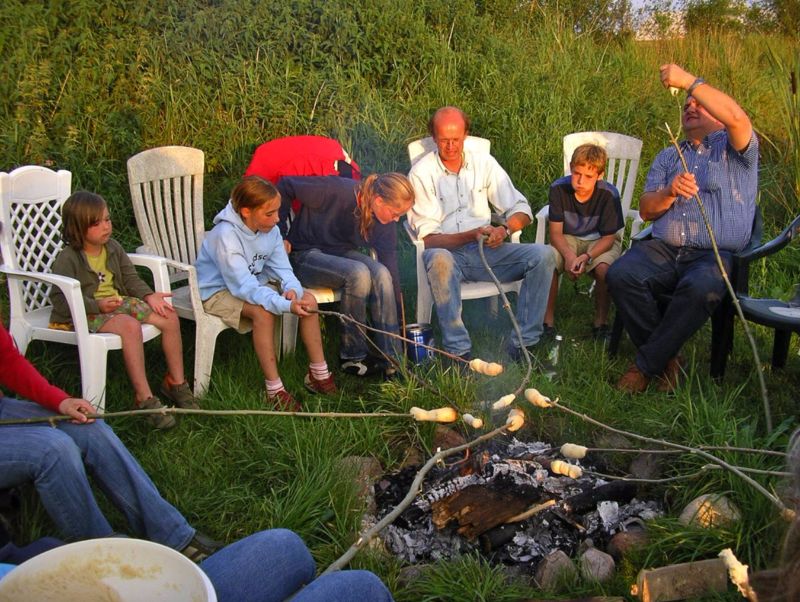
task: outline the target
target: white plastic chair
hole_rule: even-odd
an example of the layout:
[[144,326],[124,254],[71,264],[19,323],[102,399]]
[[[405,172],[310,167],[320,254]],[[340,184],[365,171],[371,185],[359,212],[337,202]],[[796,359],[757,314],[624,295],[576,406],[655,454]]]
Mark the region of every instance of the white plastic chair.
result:
[[[78,279],[48,273],[61,247],[61,207],[70,194],[71,172],[62,170],[56,172],[40,166],[25,166],[8,173],[0,173],[0,208],[2,223],[0,235],[0,249],[4,261],[0,269],[8,279],[10,310],[10,332],[20,352],[24,354],[31,340],[42,340],[77,345],[81,369],[82,395],[102,411],[105,405],[107,350],[121,348],[121,338],[113,334],[89,333],[87,325],[87,316]],[[70,309],[74,330],[66,331],[47,328],[52,308],[49,298],[52,285],[63,291]],[[161,258],[130,254],[130,258],[135,265],[143,266],[153,271],[155,289],[163,293],[169,289],[166,264]],[[154,325],[142,326],[144,342],[161,335]]]
[[[198,149],[179,146],[167,146],[145,150],[130,158],[127,163],[129,184],[138,230],[144,244],[139,250],[165,257],[170,268],[170,280],[173,285],[178,284],[172,291],[172,303],[180,317],[196,322],[194,376],[194,395],[202,396],[208,388],[218,334],[229,328],[219,317],[206,313],[202,305],[194,263],[205,235],[203,205],[204,152]],[[275,327],[275,348],[279,356],[293,353],[296,341],[297,317],[287,313]],[[333,299],[335,293],[329,289],[309,289],[321,304]]]
[[[422,256],[425,249],[424,241],[418,239],[416,233],[406,220],[403,225],[416,250],[417,304],[417,323],[431,323],[433,297]],[[469,282],[461,282],[461,301],[499,296],[497,288],[493,282]],[[412,166],[427,153],[436,150],[436,145],[431,136],[411,142],[408,146],[408,154]],[[490,143],[488,139],[471,136],[467,136],[463,147],[473,153],[490,153]],[[504,293],[514,292],[518,294],[521,287],[521,280],[502,284]],[[511,243],[519,243],[521,232],[512,233]]]
[[[630,208],[638,171],[642,145],[642,141],[636,138],[613,132],[579,132],[563,136],[563,157],[564,175],[570,175],[570,160],[575,149],[582,144],[596,144],[606,149],[608,160],[603,179],[611,183],[618,189],[625,221],[632,220],[631,237],[635,236],[642,228],[643,222],[637,210]],[[546,226],[549,216],[549,205],[545,205],[536,213],[537,228],[535,241],[544,245],[546,237]]]

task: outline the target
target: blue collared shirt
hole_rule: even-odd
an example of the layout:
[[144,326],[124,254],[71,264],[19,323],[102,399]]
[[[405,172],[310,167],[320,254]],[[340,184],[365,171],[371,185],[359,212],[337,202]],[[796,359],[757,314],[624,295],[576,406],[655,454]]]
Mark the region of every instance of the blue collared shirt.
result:
[[[745,248],[751,236],[758,182],[758,139],[754,132],[748,145],[741,153],[730,145],[726,129],[722,129],[708,135],[695,149],[689,141],[682,141],[680,145],[690,171],[695,175],[700,198],[703,203],[719,248],[723,250],[738,251]],[[673,246],[706,249],[713,248],[698,205],[695,200],[678,197],[669,210],[653,222],[653,236]],[[669,186],[676,175],[684,171],[676,149],[670,146],[659,153],[649,171],[645,185],[645,192],[654,192]]]

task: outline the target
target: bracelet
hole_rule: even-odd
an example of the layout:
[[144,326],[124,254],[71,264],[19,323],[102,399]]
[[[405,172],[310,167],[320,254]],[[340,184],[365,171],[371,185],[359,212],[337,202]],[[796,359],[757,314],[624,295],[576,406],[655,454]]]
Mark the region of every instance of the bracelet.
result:
[[687,89],[687,95],[692,95],[693,91],[699,86],[706,83],[704,79],[699,77],[693,81],[693,83]]

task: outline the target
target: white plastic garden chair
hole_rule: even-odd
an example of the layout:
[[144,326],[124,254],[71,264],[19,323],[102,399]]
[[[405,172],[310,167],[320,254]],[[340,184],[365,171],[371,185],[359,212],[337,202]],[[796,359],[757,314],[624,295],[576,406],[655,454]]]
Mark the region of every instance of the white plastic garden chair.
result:
[[[87,316],[78,280],[50,273],[50,268],[61,247],[61,207],[70,194],[71,172],[63,170],[56,172],[40,166],[23,166],[9,173],[0,173],[0,207],[2,223],[0,241],[3,263],[0,269],[8,279],[10,310],[10,332],[20,352],[24,354],[31,340],[42,340],[77,345],[81,369],[82,395],[102,412],[105,406],[107,351],[121,348],[121,338],[114,334],[89,333],[87,325]],[[63,292],[70,309],[74,331],[65,331],[48,328],[51,310],[49,295],[54,285]],[[161,258],[130,254],[130,258],[135,265],[146,267],[153,273],[156,291],[164,292],[169,289],[166,264]],[[160,331],[153,325],[142,325],[144,342],[160,336]]]
[[[404,226],[406,231],[415,247],[416,253],[417,301],[417,323],[423,323],[427,324],[431,322],[433,303],[433,297],[422,256],[425,249],[424,241],[418,239],[416,233],[406,220]],[[497,288],[493,282],[476,282],[468,281],[461,284],[461,301],[491,297],[495,297],[499,295]],[[408,143],[408,154],[412,166],[427,153],[436,150],[436,144],[431,136]],[[490,153],[490,143],[488,139],[472,136],[467,136],[463,147],[473,153]],[[519,293],[521,286],[521,280],[502,284],[503,291]],[[514,232],[511,238],[512,243],[519,243],[521,232]]]
[[[642,228],[643,222],[637,210],[630,209],[637,176],[642,146],[642,141],[636,138],[613,132],[579,132],[566,135],[563,139],[563,159],[564,175],[570,175],[570,160],[575,149],[582,144],[596,144],[606,149],[608,160],[603,179],[611,183],[618,189],[625,221],[631,220],[631,237],[635,236]],[[544,245],[546,238],[546,228],[549,215],[549,205],[545,205],[536,213],[537,228],[535,241]]]
[[[172,303],[180,317],[196,322],[194,377],[194,393],[201,397],[208,389],[218,335],[228,327],[219,317],[206,313],[202,305],[194,263],[205,235],[203,205],[204,152],[198,149],[179,146],[167,146],[145,150],[130,158],[127,163],[129,184],[138,230],[144,244],[139,250],[166,258],[171,269],[170,280],[175,287],[172,292]],[[275,329],[275,347],[279,355],[293,353],[296,340],[297,316],[286,313]],[[309,289],[321,304],[333,299],[335,293],[329,289]]]

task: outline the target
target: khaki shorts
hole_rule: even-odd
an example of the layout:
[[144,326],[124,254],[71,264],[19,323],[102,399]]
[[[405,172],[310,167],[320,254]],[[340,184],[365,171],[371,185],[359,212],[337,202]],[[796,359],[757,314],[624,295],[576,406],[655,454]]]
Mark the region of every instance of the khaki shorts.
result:
[[234,296],[226,289],[213,294],[210,298],[203,302],[203,307],[206,312],[221,318],[226,325],[234,329],[241,334],[247,333],[252,330],[252,321],[242,316],[242,312],[244,305],[244,301]]
[[[591,272],[598,264],[603,263],[610,265],[621,256],[621,240],[618,234],[610,250],[594,258],[591,265],[586,266],[586,273]],[[596,244],[599,239],[593,240],[586,240],[580,239],[572,235],[563,234],[567,244],[577,256],[588,251]],[[551,246],[556,260],[556,269],[559,274],[564,271],[564,259],[555,247]]]

